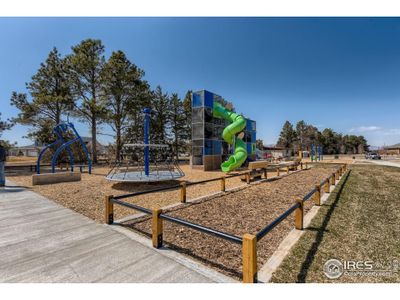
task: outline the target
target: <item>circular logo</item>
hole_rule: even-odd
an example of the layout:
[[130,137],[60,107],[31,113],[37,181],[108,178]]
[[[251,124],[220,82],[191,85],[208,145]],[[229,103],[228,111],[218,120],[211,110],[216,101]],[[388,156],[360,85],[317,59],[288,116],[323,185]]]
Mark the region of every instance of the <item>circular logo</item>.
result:
[[326,276],[331,279],[336,279],[340,277],[343,273],[343,265],[339,260],[335,259],[330,259],[324,264],[323,271]]

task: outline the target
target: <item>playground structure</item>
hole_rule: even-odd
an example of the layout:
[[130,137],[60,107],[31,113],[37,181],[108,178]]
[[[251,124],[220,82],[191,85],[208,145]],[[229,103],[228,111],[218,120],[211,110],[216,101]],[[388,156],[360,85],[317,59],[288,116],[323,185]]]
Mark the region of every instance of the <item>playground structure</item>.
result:
[[118,159],[113,167],[106,176],[106,180],[121,182],[155,182],[179,179],[185,175],[179,166],[177,161],[174,160],[169,150],[170,146],[163,144],[150,144],[150,118],[151,110],[148,108],[144,108],[144,144],[124,144],[120,158]]
[[323,160],[323,150],[322,146],[313,144],[311,145],[310,158],[311,162],[316,161],[314,162]]
[[[71,144],[78,142],[81,146],[85,154],[87,160],[88,168],[88,173],[91,174],[92,166],[92,162],[90,157],[89,152],[85,144],[72,123],[68,122],[69,123],[61,123],[57,125],[52,129],[57,138],[57,140],[43,148],[38,157],[37,161],[36,170],[37,174],[40,174],[40,163],[43,156],[46,151],[51,148],[57,146],[58,148],[52,156],[51,163],[51,173],[55,173],[56,169],[57,159],[64,149],[67,151],[69,158],[70,169],[73,173],[75,161],[73,152],[71,148]],[[80,165],[80,170],[82,173],[82,165]]]
[[191,164],[193,168],[200,169],[207,171],[220,169],[225,172],[230,172],[240,167],[247,161],[252,161],[256,160],[256,122],[233,112],[232,104],[225,101],[221,96],[205,90],[192,93],[192,151]]

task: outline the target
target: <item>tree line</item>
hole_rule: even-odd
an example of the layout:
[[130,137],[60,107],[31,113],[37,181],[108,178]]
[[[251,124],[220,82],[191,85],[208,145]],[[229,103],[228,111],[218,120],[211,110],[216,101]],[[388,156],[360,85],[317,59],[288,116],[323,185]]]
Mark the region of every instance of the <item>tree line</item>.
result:
[[40,143],[47,144],[55,140],[51,130],[55,125],[67,119],[71,116],[89,125],[92,139],[91,156],[94,162],[97,162],[97,136],[102,125],[108,126],[112,129],[115,142],[115,158],[119,158],[124,143],[137,142],[143,141],[143,107],[150,107],[153,112],[151,120],[151,139],[153,143],[167,143],[173,146],[173,152],[177,157],[181,149],[185,150],[191,135],[191,109],[190,90],[182,101],[176,93],[169,95],[158,86],[153,90],[144,78],[145,72],[128,59],[125,53],[120,50],[113,52],[107,60],[104,54],[105,48],[101,40],[87,39],[71,47],[71,52],[63,57],[56,48],[52,49],[37,71],[26,85],[27,93],[12,92],[10,103],[20,111],[17,117],[13,118],[11,122],[31,126],[26,137]]
[[295,127],[288,121],[285,122],[282,129],[278,140],[277,145],[290,151],[292,155],[301,151],[310,151],[313,144],[322,146],[324,154],[360,154],[368,151],[369,147],[364,136],[349,135],[345,135],[335,132],[330,128],[326,128],[321,131],[316,127],[302,120],[297,123]]

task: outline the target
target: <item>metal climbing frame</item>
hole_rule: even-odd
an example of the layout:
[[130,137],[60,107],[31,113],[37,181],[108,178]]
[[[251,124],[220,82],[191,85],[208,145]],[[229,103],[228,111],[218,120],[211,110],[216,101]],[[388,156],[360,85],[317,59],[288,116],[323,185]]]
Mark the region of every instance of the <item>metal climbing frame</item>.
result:
[[[50,144],[45,147],[40,153],[37,162],[37,174],[40,174],[40,162],[46,150],[56,145],[60,145],[55,152],[52,157],[51,165],[52,169],[52,173],[55,173],[55,168],[59,154],[65,149],[68,153],[71,170],[71,173],[74,169],[74,161],[75,163],[73,152],[70,147],[74,142],[79,142],[83,149],[87,159],[88,167],[88,171],[91,175],[92,163],[88,149],[72,123],[60,123],[53,128],[53,131],[57,137],[57,140]],[[67,133],[70,128],[75,137],[71,140],[66,141],[63,136],[63,134]]]
[[172,152],[169,145],[161,144],[150,144],[150,118],[151,110],[148,108],[144,108],[144,143],[140,144],[124,144],[121,155],[110,171],[106,176],[107,180],[122,182],[155,182],[169,180],[174,180],[182,177],[185,175],[179,166],[178,162],[172,158]]

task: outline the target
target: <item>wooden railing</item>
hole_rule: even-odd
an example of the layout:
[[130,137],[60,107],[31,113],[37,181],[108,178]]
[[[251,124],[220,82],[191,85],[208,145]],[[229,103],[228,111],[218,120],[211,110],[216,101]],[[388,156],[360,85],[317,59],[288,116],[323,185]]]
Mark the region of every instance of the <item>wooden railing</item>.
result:
[[[108,224],[114,224],[114,204],[119,205],[139,211],[152,217],[152,246],[159,249],[163,244],[163,220],[168,221],[238,244],[242,244],[243,283],[252,283],[257,282],[257,242],[269,233],[274,228],[295,211],[295,228],[299,230],[303,230],[304,202],[314,197],[315,204],[320,206],[321,191],[329,193],[329,188],[331,184],[335,184],[336,180],[340,178],[347,169],[347,165],[343,165],[324,180],[305,196],[297,201],[287,210],[255,235],[247,233],[240,237],[197,224],[175,217],[169,215],[163,212],[162,209],[149,209],[133,204],[121,201],[121,199],[155,192],[181,188],[181,195],[180,197],[182,202],[186,202],[186,187],[192,185],[220,180],[221,182],[221,191],[225,191],[225,179],[244,175],[243,173],[195,182],[189,182],[184,184],[128,194],[115,197],[111,195],[105,197],[105,222]],[[277,167],[276,171],[278,176],[281,167]],[[303,170],[303,165],[299,165]]]

